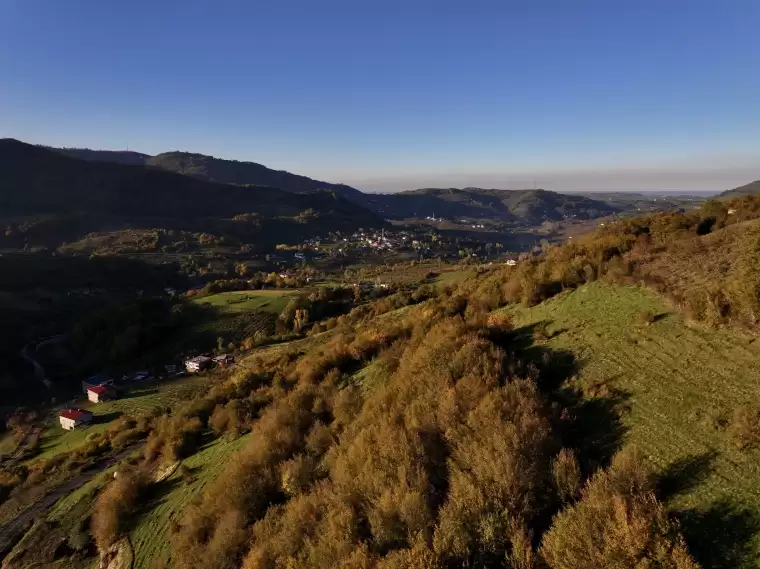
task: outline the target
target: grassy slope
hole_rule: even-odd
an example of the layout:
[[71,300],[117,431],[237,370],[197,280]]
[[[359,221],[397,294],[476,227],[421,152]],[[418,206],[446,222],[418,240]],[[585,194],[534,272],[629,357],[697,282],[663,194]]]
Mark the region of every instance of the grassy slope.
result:
[[131,537],[135,552],[135,569],[148,569],[159,559],[166,559],[170,553],[170,523],[172,519],[178,519],[184,509],[194,497],[200,496],[204,487],[216,479],[228,459],[245,444],[249,437],[245,435],[236,439],[217,439],[194,455],[183,461],[183,465],[192,471],[190,477],[185,480],[179,470],[160,484],[161,490],[153,502],[144,507],[144,513],[132,532]]
[[[708,330],[687,325],[680,316],[673,314],[651,293],[636,287],[616,287],[595,283],[554,298],[536,307],[514,309],[518,326],[547,321],[550,338],[544,344],[554,350],[568,350],[575,356],[579,367],[577,378],[570,381],[587,384],[603,382],[627,394],[622,413],[626,442],[635,444],[661,472],[668,473],[674,483],[668,505],[681,511],[689,545],[707,567],[755,567],[760,561],[760,451],[739,451],[720,424],[741,404],[756,404],[760,397],[760,343],[730,330]],[[641,313],[648,310],[667,315],[649,326],[640,319]]]
[[275,314],[280,314],[287,304],[290,296],[297,294],[299,290],[287,289],[275,289],[277,290],[237,291],[227,292],[196,299],[192,301],[201,304],[205,304],[236,312],[245,311],[263,311]]
[[[247,442],[249,437],[246,435],[235,439],[226,438],[214,440],[196,454],[183,461],[188,476],[177,470],[166,480],[157,486],[157,491],[150,502],[144,504],[131,529],[130,534],[135,553],[134,569],[149,569],[159,559],[166,560],[170,554],[170,524],[172,519],[178,519],[184,509],[193,499],[201,494],[204,487],[218,476],[228,459]],[[70,531],[90,515],[98,492],[109,482],[116,467],[112,467],[97,476],[77,490],[58,501],[48,514],[49,520]]]
[[435,278],[434,282],[440,286],[458,285],[469,279],[476,277],[476,270],[470,267],[463,267],[454,269],[441,271],[439,275]]
[[84,443],[90,434],[100,432],[106,429],[122,414],[128,414],[136,417],[148,413],[156,407],[166,407],[188,399],[208,385],[209,380],[208,376],[191,376],[185,378],[137,387],[122,398],[97,404],[90,403],[83,399],[77,402],[76,406],[91,410],[95,417],[95,423],[88,428],[66,431],[61,428],[57,414],[47,418],[47,427],[42,436],[40,443],[41,453],[32,459],[34,461],[51,457],[58,453],[71,450]]

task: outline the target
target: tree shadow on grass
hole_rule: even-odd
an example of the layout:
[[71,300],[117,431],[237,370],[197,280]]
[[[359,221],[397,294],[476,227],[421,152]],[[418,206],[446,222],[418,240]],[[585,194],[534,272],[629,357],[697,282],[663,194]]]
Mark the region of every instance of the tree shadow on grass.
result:
[[732,503],[726,499],[713,504],[709,509],[693,509],[676,512],[689,551],[704,569],[749,569],[757,567],[757,559],[753,541],[760,530],[760,518],[757,513]]
[[109,423],[119,418],[123,414],[119,410],[114,412],[100,414],[94,413],[92,420],[92,424],[104,424]]
[[159,393],[159,388],[153,388],[151,389],[143,389],[132,391],[125,392],[119,395],[119,399],[121,400],[137,398],[153,394]]
[[595,396],[590,397],[569,386],[567,381],[579,372],[579,364],[571,351],[553,349],[544,344],[536,344],[535,337],[545,335],[549,322],[541,322],[501,334],[494,341],[512,356],[514,369],[507,370],[514,375],[531,375],[535,377],[538,386],[557,410],[555,431],[561,434],[563,447],[574,449],[585,474],[589,474],[599,467],[608,465],[612,457],[622,446],[626,430],[620,418],[621,412],[630,396],[627,392],[609,387]]
[[[707,508],[695,508],[673,512],[679,521],[689,551],[704,569],[752,568],[757,566],[756,552],[751,543],[760,530],[760,518],[757,513],[733,503],[726,498]],[[659,477],[657,484],[658,497],[664,501],[697,488],[713,471],[717,451],[710,451],[682,458],[669,465]]]
[[[756,552],[752,542],[760,530],[760,517],[757,513],[738,505],[727,499],[723,499],[706,508],[695,508],[672,512],[679,521],[689,551],[704,569],[747,569],[757,567]],[[657,485],[658,497],[664,501],[695,489],[712,473],[717,452],[710,451],[682,458],[669,465],[660,476]]]
[[575,449],[584,474],[588,475],[600,467],[607,467],[616,453],[622,448],[625,434],[627,429],[623,424],[620,417],[621,410],[630,396],[627,392],[616,390],[607,395],[588,398],[568,389],[558,395],[564,402],[565,414],[562,435],[564,446]]
[[171,476],[160,482],[153,483],[147,486],[142,492],[140,498],[138,507],[125,524],[127,531],[131,531],[138,527],[144,518],[148,516],[153,510],[167,501],[172,491],[189,482],[181,477]]
[[657,483],[657,493],[660,500],[666,501],[680,494],[686,493],[700,485],[714,470],[713,463],[717,455],[717,451],[709,451],[704,453],[685,457],[669,465],[659,477]]

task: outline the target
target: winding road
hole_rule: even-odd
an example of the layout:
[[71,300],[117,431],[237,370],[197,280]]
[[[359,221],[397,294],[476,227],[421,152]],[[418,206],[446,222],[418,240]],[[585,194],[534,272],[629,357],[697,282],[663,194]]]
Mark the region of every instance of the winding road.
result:
[[[53,384],[47,377],[43,366],[34,358],[29,354],[29,350],[31,343],[27,343],[19,353],[21,358],[27,362],[33,367],[35,378],[42,383],[49,389],[52,388]],[[35,352],[42,346],[53,343],[59,342],[65,337],[62,335],[58,335],[40,340],[34,347]]]

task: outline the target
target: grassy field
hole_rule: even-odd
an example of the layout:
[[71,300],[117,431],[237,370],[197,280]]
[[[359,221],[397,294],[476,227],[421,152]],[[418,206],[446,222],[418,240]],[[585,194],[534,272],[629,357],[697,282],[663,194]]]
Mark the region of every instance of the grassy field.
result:
[[470,267],[458,267],[453,269],[441,271],[439,275],[434,280],[435,283],[445,287],[451,285],[458,285],[467,280],[476,277],[476,270]]
[[[228,459],[247,442],[250,437],[246,435],[235,439],[222,438],[216,440],[183,462],[183,469],[175,471],[168,479],[161,483],[151,503],[145,505],[131,533],[131,537],[135,552],[135,569],[148,569],[156,563],[158,559],[166,559],[170,553],[170,524],[172,520],[180,521],[183,510],[194,498],[201,495],[202,489],[219,475]],[[181,471],[186,469],[185,474]]]
[[[646,290],[634,287],[616,287],[595,283],[561,295],[536,307],[512,309],[518,326],[545,325],[539,344],[545,349],[573,354],[577,371],[567,384],[585,387],[600,400],[614,393],[621,426],[621,444],[634,443],[662,474],[662,493],[670,508],[679,512],[689,547],[705,567],[759,567],[760,561],[760,451],[740,450],[724,427],[736,406],[760,402],[760,342],[731,330],[710,330],[686,323]],[[645,311],[658,315],[656,321],[648,324],[642,316]]]
[[252,290],[226,292],[192,300],[196,303],[210,305],[222,309],[236,312],[249,311],[262,311],[271,313],[276,315],[280,314],[287,304],[290,296],[294,295],[301,291],[291,289],[276,289],[272,290]]
[[275,290],[233,291],[195,299],[191,302],[207,309],[204,317],[194,326],[186,330],[185,345],[209,345],[215,343],[220,336],[226,342],[235,343],[259,333],[272,333],[274,329],[274,321],[286,306],[291,296],[300,293],[298,289],[279,289]]
[[67,452],[84,443],[89,435],[106,430],[122,413],[137,417],[147,413],[158,407],[167,407],[190,398],[207,387],[210,380],[208,376],[191,376],[168,381],[136,387],[119,399],[95,404],[88,402],[84,397],[73,405],[93,411],[95,421],[88,428],[69,431],[63,430],[60,426],[57,414],[49,417],[46,422],[47,427],[40,440],[41,453],[34,457],[32,461],[49,458],[61,452]]

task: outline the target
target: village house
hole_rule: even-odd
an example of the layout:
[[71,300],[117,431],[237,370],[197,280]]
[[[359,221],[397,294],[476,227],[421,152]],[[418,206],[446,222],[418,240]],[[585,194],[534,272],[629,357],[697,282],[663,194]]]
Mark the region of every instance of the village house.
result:
[[98,403],[112,399],[116,396],[115,395],[111,387],[107,385],[98,385],[94,386],[87,387],[87,392],[88,400],[94,403]]
[[59,417],[61,427],[66,430],[72,430],[79,426],[91,423],[93,416],[90,412],[80,409],[65,409],[60,412]]
[[222,354],[213,358],[214,363],[220,366],[227,366],[235,363],[235,359],[233,356],[226,354]]
[[115,382],[110,376],[103,374],[92,376],[87,379],[87,383],[91,385],[111,385]]
[[203,356],[196,356],[185,361],[185,367],[189,373],[196,373],[205,370],[211,366],[212,361],[209,357]]
[[99,386],[114,386],[114,380],[108,376],[100,374],[102,375],[91,376],[87,380],[82,382],[82,386],[83,392],[86,396],[88,394],[88,390],[92,387]]

